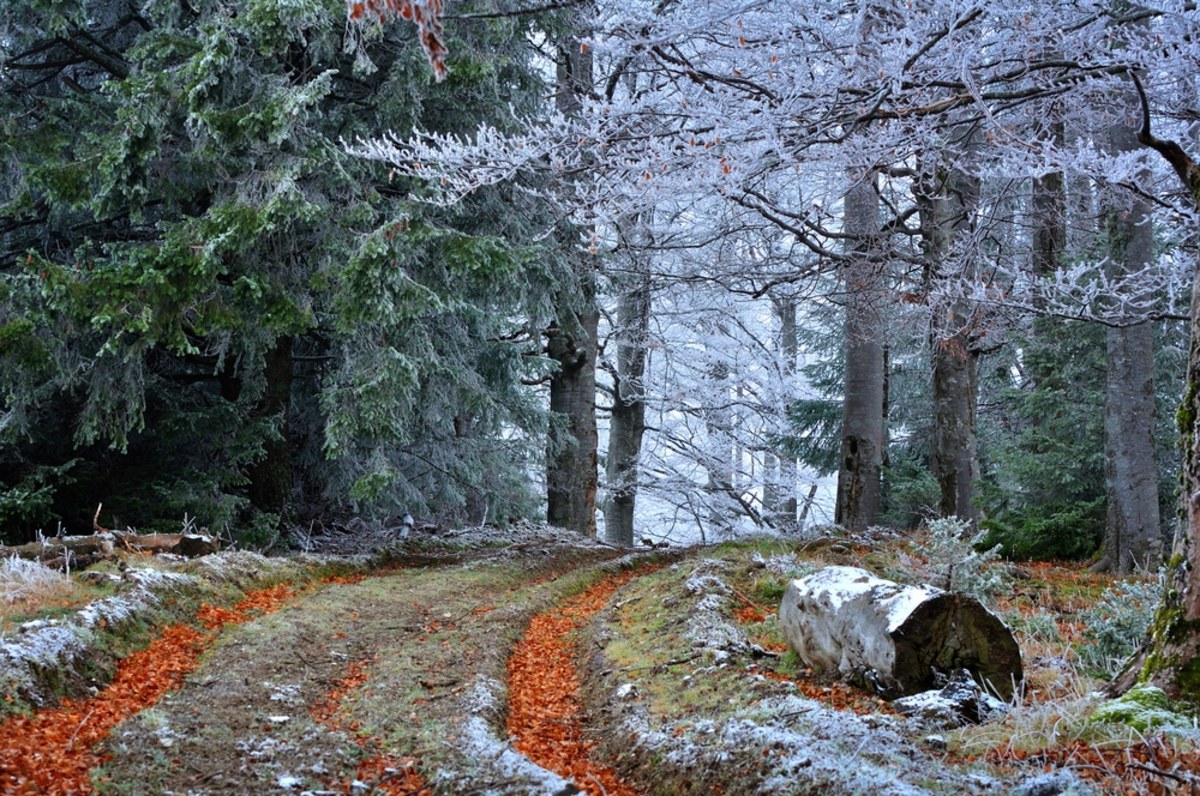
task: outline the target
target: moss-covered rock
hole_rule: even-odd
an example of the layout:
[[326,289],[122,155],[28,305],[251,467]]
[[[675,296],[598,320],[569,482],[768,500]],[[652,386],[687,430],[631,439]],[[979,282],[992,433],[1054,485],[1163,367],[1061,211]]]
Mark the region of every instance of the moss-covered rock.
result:
[[1119,698],[1110,701],[1101,706],[1092,714],[1091,721],[1125,724],[1143,732],[1153,728],[1166,728],[1191,726],[1188,718],[1172,710],[1171,704],[1165,692],[1156,686],[1148,685],[1138,685]]

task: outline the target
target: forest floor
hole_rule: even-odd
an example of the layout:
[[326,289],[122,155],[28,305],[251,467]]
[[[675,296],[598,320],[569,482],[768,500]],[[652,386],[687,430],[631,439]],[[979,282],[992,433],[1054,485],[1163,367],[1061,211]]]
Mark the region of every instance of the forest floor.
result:
[[338,553],[270,559],[246,553],[221,553],[181,565],[136,559],[109,585],[66,587],[4,606],[0,619],[0,683],[7,691],[0,721],[0,793],[140,794],[381,793],[801,794],[1200,793],[1200,732],[1180,728],[1144,730],[1092,720],[1099,684],[1076,659],[1086,631],[1079,619],[1113,581],[1075,566],[1030,565],[1018,567],[998,609],[1021,640],[1027,684],[1006,717],[980,726],[940,729],[897,715],[886,701],[801,666],[783,642],[774,613],[787,581],[833,563],[865,566],[890,579],[918,578],[922,563],[905,538],[744,541],[704,548],[626,553],[543,528],[528,527],[499,540],[490,532],[408,540],[369,554],[363,533],[305,541],[309,547]]

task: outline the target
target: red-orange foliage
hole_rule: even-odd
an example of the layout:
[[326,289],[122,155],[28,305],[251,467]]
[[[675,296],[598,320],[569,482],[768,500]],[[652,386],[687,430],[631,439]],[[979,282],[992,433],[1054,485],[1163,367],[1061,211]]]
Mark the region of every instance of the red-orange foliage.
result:
[[418,37],[427,59],[434,70],[436,79],[441,82],[446,76],[445,58],[449,54],[443,39],[442,13],[444,0],[347,0],[347,16],[351,23],[360,24],[369,19],[383,23],[394,17],[399,17],[415,24],[418,29]]
[[[89,771],[106,759],[94,750],[116,725],[158,701],[165,693],[177,687],[195,667],[200,654],[216,635],[178,624],[168,628],[145,649],[132,653],[118,663],[115,679],[96,696],[85,700],[64,699],[57,708],[42,710],[30,716],[13,717],[0,724],[0,794],[86,794],[93,791]],[[284,584],[251,593],[231,611],[203,604],[197,618],[212,632],[227,624],[247,621],[253,612],[261,614],[277,610],[293,592]]]
[[587,619],[601,609],[615,590],[634,577],[636,573],[629,572],[607,578],[554,610],[534,617],[509,661],[509,711],[507,728],[518,750],[540,765],[570,779],[583,791],[593,794],[605,793],[609,796],[635,796],[635,791],[618,778],[614,770],[590,761],[589,750],[594,745],[583,738],[579,684],[573,661],[573,646],[569,638]]

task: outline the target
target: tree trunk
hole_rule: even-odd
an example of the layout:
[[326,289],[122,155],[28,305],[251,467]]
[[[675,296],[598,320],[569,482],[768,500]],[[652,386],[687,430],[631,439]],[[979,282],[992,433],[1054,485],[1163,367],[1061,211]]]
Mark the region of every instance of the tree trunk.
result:
[[[581,255],[574,258],[577,264],[578,293],[563,292],[559,298],[559,321],[548,332],[547,353],[560,364],[550,383],[550,410],[554,424],[548,442],[547,471],[547,519],[549,523],[590,536],[596,533],[595,504],[598,481],[597,466],[598,442],[595,413],[595,373],[599,312],[596,302],[595,277],[590,263],[583,262]],[[566,115],[578,114],[582,98],[591,90],[593,70],[590,51],[581,45],[582,17],[577,17],[576,33],[560,44],[557,67],[558,91],[556,99],[559,111]],[[576,249],[575,230],[564,233],[565,245]]]
[[[718,360],[708,368],[708,381],[705,391],[711,403],[703,411],[706,441],[704,452],[704,462],[707,473],[707,491],[709,495],[709,521],[718,526],[728,525],[735,513],[728,510],[729,499],[736,495],[735,482],[735,455],[733,439],[733,416],[729,386],[730,367],[722,360]],[[724,333],[718,324],[716,332]]]
[[974,504],[974,489],[979,476],[976,437],[977,358],[965,333],[959,332],[949,337],[933,341],[932,373],[934,420],[931,448],[933,468],[940,487],[939,513],[943,517],[956,516],[972,522],[977,521],[978,511]]
[[[1183,454],[1183,471],[1181,475],[1182,522],[1168,567],[1166,591],[1152,623],[1148,642],[1113,685],[1113,690],[1120,691],[1139,681],[1158,685],[1172,697],[1200,705],[1200,264],[1198,260],[1193,276],[1190,327],[1191,336],[1184,398],[1177,414]],[[1194,209],[1200,210],[1200,166],[1175,142],[1158,139],[1151,132],[1149,107],[1140,85],[1135,83],[1142,105],[1142,127],[1137,136],[1139,142],[1156,150],[1172,165],[1189,195]]]
[[845,196],[844,230],[853,242],[852,257],[844,268],[846,299],[844,335],[845,366],[843,419],[835,516],[836,523],[850,530],[862,530],[876,523],[880,505],[883,454],[884,358],[880,264],[877,260],[880,221],[874,174],[863,177]]
[[614,392],[609,434],[606,474],[608,497],[605,507],[605,540],[612,544],[628,547],[634,544],[634,517],[639,474],[638,465],[645,426],[644,378],[645,374],[646,342],[651,306],[649,275],[641,258],[635,254],[630,258],[633,265],[631,284],[622,288],[617,307],[617,329],[614,336],[617,344],[617,367],[614,376]]
[[291,499],[291,461],[288,422],[293,375],[292,348],[292,337],[280,337],[264,356],[265,392],[254,412],[257,417],[273,418],[276,423],[276,435],[264,442],[264,456],[250,467],[248,495],[252,505],[261,512],[282,516]]
[[[1031,201],[1033,230],[1031,270],[1035,278],[1049,276],[1059,268],[1061,258],[1066,242],[1066,196],[1063,172],[1051,172],[1033,180]],[[1062,146],[1064,135],[1062,123],[1055,126],[1052,139],[1057,146]]]
[[874,577],[864,569],[833,565],[789,584],[780,605],[779,620],[786,640],[805,663],[852,678],[890,698],[914,694],[933,688],[939,675],[946,676],[965,668],[990,692],[1008,701],[1023,678],[1020,651],[1012,634],[998,618],[970,596],[945,592],[930,586],[904,586]]
[[569,333],[556,325],[548,331],[548,355],[560,364],[550,381],[550,411],[559,428],[552,429],[549,443],[547,478],[547,520],[551,524],[591,536],[596,532],[595,509],[597,486],[597,451],[598,441],[595,416],[595,360],[599,313],[592,299],[588,299],[590,305],[578,315],[575,333]]
[[1161,560],[1162,551],[1157,470],[1154,447],[1154,392],[1152,375],[1153,353],[1152,329],[1144,323],[1128,328],[1107,329],[1107,368],[1104,424],[1105,432],[1105,473],[1107,504],[1107,521],[1101,561],[1092,569],[1126,574],[1139,569],[1154,569]]
[[[977,380],[977,352],[973,343],[978,331],[969,306],[959,298],[947,298],[934,306],[930,340],[932,375],[933,426],[931,440],[931,465],[940,487],[939,512],[941,516],[957,516],[972,522],[978,521],[978,511],[974,504],[974,489],[979,477],[976,424]],[[955,245],[961,233],[971,228],[971,219],[978,200],[978,181],[957,170],[939,168],[931,175],[930,184],[918,189],[922,212],[922,228],[929,281],[970,279],[969,255],[957,264],[953,262]]]
[[[1107,518],[1102,557],[1092,569],[1122,573],[1156,567],[1162,556],[1158,485],[1154,438],[1153,331],[1149,321],[1105,330],[1107,355],[1104,435]],[[1144,268],[1152,259],[1153,239],[1149,202],[1135,197],[1132,205],[1109,208],[1109,273],[1114,278]],[[1132,152],[1138,148],[1134,131],[1120,123],[1109,131],[1114,152]]]
[[[795,389],[794,381],[799,347],[796,317],[797,307],[795,299],[790,297],[772,300],[773,309],[780,322],[778,337],[778,350],[782,363],[781,374],[785,387],[785,397],[791,399],[791,391]],[[793,457],[784,454],[778,458],[778,468],[777,485],[766,507],[770,515],[781,521],[785,527],[794,527],[797,522],[797,460]]]

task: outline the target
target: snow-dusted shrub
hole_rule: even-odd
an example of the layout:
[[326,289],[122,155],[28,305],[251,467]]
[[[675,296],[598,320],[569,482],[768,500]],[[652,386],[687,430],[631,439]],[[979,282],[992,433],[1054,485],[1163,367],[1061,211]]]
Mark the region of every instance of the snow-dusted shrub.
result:
[[9,558],[0,558],[0,605],[11,605],[16,603],[64,596],[74,588],[74,583],[69,577],[36,561],[29,561],[14,556]]
[[969,522],[954,515],[927,521],[927,538],[916,545],[916,551],[928,559],[934,586],[970,595],[986,604],[994,603],[996,595],[1007,587],[1007,579],[1003,571],[996,564],[999,558],[1000,546],[982,551],[978,549],[986,536],[985,532],[973,530]]
[[1124,581],[1106,589],[1097,603],[1082,613],[1085,628],[1084,635],[1086,643],[1080,645],[1079,654],[1081,660],[1088,668],[1103,672],[1109,679],[1120,672],[1126,660],[1145,638],[1163,589],[1163,572],[1160,570],[1158,581],[1150,582],[1136,580]]

